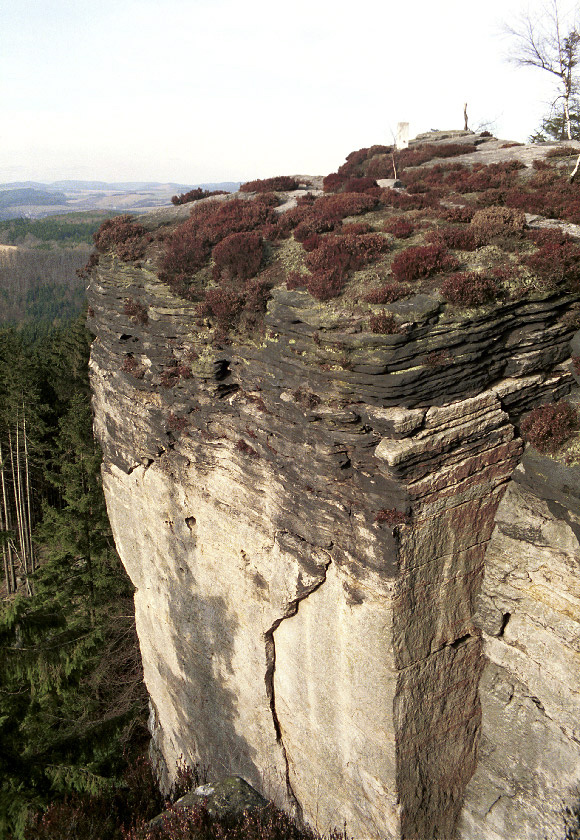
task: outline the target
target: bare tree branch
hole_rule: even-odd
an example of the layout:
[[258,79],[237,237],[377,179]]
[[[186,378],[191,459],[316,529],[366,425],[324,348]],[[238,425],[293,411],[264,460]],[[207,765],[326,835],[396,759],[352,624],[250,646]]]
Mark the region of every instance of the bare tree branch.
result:
[[567,137],[571,140],[570,109],[570,100],[578,89],[578,80],[574,72],[580,60],[580,29],[576,19],[563,27],[558,0],[553,0],[540,19],[532,18],[528,12],[513,26],[506,26],[505,31],[512,40],[513,51],[508,60],[517,66],[524,67],[536,67],[554,76],[558,81],[559,92],[554,101],[553,106],[558,101],[562,101],[562,106]]

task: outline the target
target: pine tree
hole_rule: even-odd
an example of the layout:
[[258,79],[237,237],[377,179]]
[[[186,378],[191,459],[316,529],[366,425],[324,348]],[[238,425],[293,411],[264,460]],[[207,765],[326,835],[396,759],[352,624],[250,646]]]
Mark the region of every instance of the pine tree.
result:
[[[60,396],[52,401],[62,415],[55,426],[55,408],[51,417],[53,428],[34,441],[43,468],[42,483],[42,520],[33,534],[43,554],[37,570],[28,575],[32,586],[11,597],[0,611],[0,836],[22,838],[27,811],[50,802],[67,791],[96,792],[113,788],[123,765],[123,739],[145,709],[145,699],[133,618],[132,589],[113,547],[100,481],[100,453],[92,437],[92,421],[85,366],[83,375],[81,386],[67,393],[65,376],[52,378],[51,387],[61,387]],[[23,416],[11,394],[23,394],[20,371],[15,374],[16,381],[9,382],[7,368],[0,367],[0,389],[4,386],[16,415]],[[49,392],[48,382],[42,380],[42,366],[35,366],[37,380],[30,383],[32,393]],[[13,439],[13,455],[26,453],[22,435],[30,420],[20,421],[18,447]],[[11,436],[15,418],[7,408],[2,414],[5,432]],[[52,354],[66,362],[67,354],[55,339]],[[18,490],[18,468],[7,477],[11,491]],[[20,467],[20,487],[26,500],[26,470]],[[78,332],[76,346],[86,351],[87,339]],[[43,492],[52,485],[53,493]]]

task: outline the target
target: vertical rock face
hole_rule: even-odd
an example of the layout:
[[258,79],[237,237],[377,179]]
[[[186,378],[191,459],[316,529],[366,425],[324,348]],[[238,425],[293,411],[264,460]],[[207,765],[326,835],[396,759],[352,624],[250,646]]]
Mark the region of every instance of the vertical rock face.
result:
[[576,797],[580,769],[580,471],[528,450],[498,510],[496,527],[486,554],[484,580],[477,619],[483,630],[485,661],[480,690],[483,717],[478,767],[468,788],[461,824],[464,838],[544,837],[559,838],[564,836],[563,806]]
[[[146,680],[154,711],[154,739],[169,776],[179,758],[209,766],[213,776],[235,773],[321,831],[345,825],[353,838],[452,838],[459,828],[464,838],[538,837],[530,804],[540,787],[553,807],[560,778],[572,783],[579,756],[572,678],[578,579],[573,577],[576,525],[576,497],[559,489],[533,496],[540,483],[528,465],[509,483],[523,450],[512,421],[534,404],[566,394],[573,380],[565,365],[571,331],[560,319],[574,298],[552,293],[478,311],[460,319],[446,313],[437,299],[422,295],[401,304],[409,323],[406,335],[380,336],[362,332],[340,308],[313,302],[308,293],[274,289],[264,338],[216,347],[199,338],[194,305],[176,298],[145,268],[130,267],[113,258],[102,258],[89,290],[94,334],[91,366],[96,430],[104,451],[103,477],[110,518],[119,552],[136,587],[136,614]],[[536,738],[539,725],[545,745],[534,765],[519,741]],[[148,318],[127,317],[126,299],[137,300]],[[451,347],[452,362],[434,365],[427,360]],[[476,597],[484,586],[476,623]]]

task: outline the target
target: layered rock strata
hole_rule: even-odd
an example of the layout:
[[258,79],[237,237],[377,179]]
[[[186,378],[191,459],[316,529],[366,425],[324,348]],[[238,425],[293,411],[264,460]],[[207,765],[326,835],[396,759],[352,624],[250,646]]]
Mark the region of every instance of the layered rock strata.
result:
[[[567,394],[573,380],[566,366],[571,331],[563,317],[577,299],[556,292],[458,315],[435,297],[419,295],[390,307],[406,326],[404,335],[371,335],[350,311],[314,302],[308,293],[275,288],[262,337],[216,347],[198,325],[194,305],[173,296],[152,272],[106,257],[94,273],[90,290],[90,324],[96,335],[91,360],[96,430],[104,452],[103,476],[110,519],[119,552],[136,587],[135,604],[146,681],[154,710],[154,738],[170,776],[179,757],[208,766],[215,777],[235,773],[321,831],[344,826],[353,838],[451,838],[455,834],[467,787],[470,808],[461,819],[465,836],[494,837],[480,801],[497,769],[493,759],[476,758],[482,708],[485,744],[504,737],[493,711],[494,669],[516,669],[515,642],[511,661],[495,653],[522,624],[513,619],[501,630],[504,613],[516,614],[499,600],[482,615],[489,660],[483,657],[474,604],[486,569],[486,592],[493,601],[493,576],[486,555],[497,509],[523,450],[513,422],[533,405]],[[146,318],[127,317],[126,300],[138,300]],[[516,814],[525,821],[525,796]]]

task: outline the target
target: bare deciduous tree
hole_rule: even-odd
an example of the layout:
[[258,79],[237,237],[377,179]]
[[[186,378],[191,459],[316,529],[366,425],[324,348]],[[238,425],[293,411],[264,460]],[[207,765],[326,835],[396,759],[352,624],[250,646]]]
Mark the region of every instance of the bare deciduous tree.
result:
[[571,140],[570,108],[572,99],[578,90],[578,79],[576,75],[576,68],[580,60],[580,32],[577,20],[564,22],[557,0],[551,0],[542,17],[537,19],[529,13],[525,14],[516,25],[506,27],[507,33],[512,37],[514,48],[513,54],[509,60],[516,65],[535,67],[549,73],[557,79],[558,93],[552,103],[553,109],[562,107],[566,137]]

